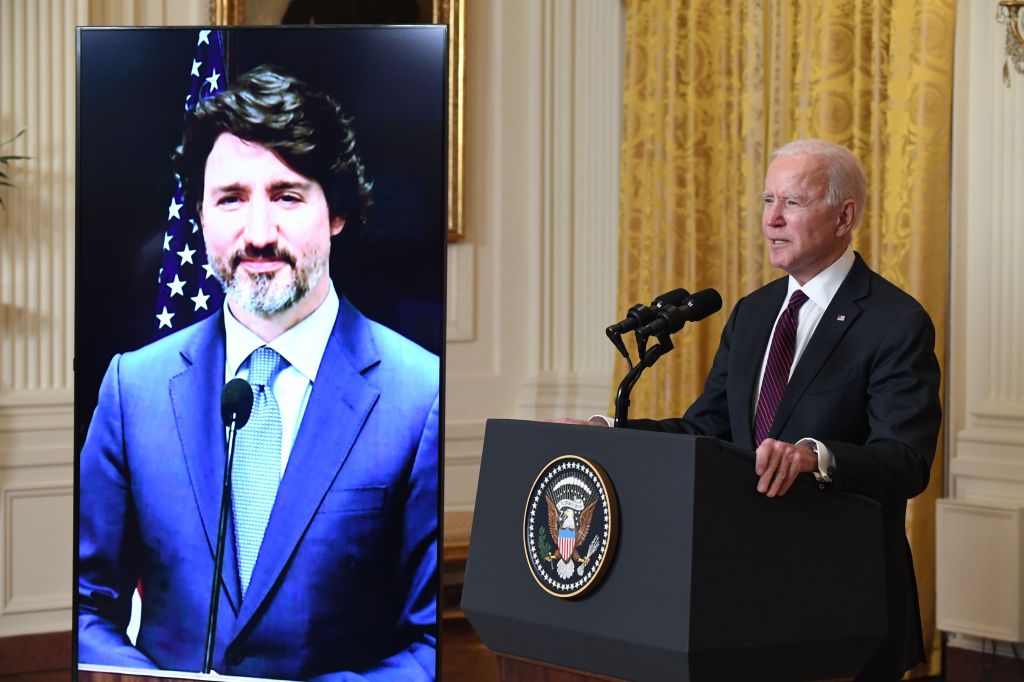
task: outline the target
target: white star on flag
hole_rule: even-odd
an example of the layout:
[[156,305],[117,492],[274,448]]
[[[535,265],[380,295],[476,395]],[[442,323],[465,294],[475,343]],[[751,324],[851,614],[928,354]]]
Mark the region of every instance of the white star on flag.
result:
[[206,278],[212,277],[214,276],[214,272],[210,263],[206,263],[202,266],[206,273]]
[[181,280],[180,279],[176,273],[173,281],[166,284],[170,289],[172,298],[176,295],[184,295],[183,289],[186,282]]
[[172,235],[169,233],[165,233],[164,238],[163,246],[163,250],[166,251],[170,250],[170,246],[172,238]]
[[219,86],[218,85],[218,81],[220,74],[216,73],[216,69],[214,69],[211,76],[205,79],[210,85],[212,90],[217,90]]
[[197,43],[197,47],[204,43],[209,45],[209,36],[212,31],[210,30],[199,30],[199,38]]
[[204,309],[208,309],[207,305],[207,301],[210,297],[204,294],[201,288],[198,291],[197,296],[191,298],[195,305],[195,311],[197,311],[201,308]]
[[202,64],[202,61],[193,60],[191,70],[189,74],[196,77],[200,77],[199,68]]
[[181,260],[180,265],[184,265],[186,262],[193,265],[193,256],[197,251],[191,249],[187,243],[185,247],[182,251],[175,252],[178,254]]
[[190,224],[191,222],[192,228],[192,232],[193,234],[197,232],[199,228],[198,224],[197,223],[194,219],[189,219]]
[[174,218],[180,219],[179,211],[183,204],[176,203],[174,198],[172,197],[171,203],[168,209],[168,221],[173,217]]
[[173,328],[171,320],[176,313],[169,313],[165,305],[161,314],[157,314],[156,316],[160,323],[158,328],[162,328],[165,326],[169,328]]

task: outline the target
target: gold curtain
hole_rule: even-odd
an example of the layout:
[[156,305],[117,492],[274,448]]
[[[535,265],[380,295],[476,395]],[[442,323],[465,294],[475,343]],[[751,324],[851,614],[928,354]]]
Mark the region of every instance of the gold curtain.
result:
[[[758,0],[627,0],[626,63],[620,202],[619,310],[681,285],[693,291],[713,286],[723,294],[724,310],[706,322],[689,326],[679,335],[678,348],[647,373],[634,392],[630,415],[657,417],[678,416],[700,392],[728,312],[740,296],[783,274],[769,265],[759,226],[764,173],[771,150],[794,138],[818,137],[849,146],[866,165],[870,192],[863,221],[854,234],[854,245],[871,267],[916,297],[929,312],[937,329],[937,356],[944,361],[946,341],[954,0],[793,0],[763,3]],[[944,480],[941,438],[928,490],[910,503],[907,526],[915,560],[929,664],[912,671],[918,675],[939,673],[940,641],[935,625],[934,506]],[[615,376],[622,376],[627,368],[620,360]]]

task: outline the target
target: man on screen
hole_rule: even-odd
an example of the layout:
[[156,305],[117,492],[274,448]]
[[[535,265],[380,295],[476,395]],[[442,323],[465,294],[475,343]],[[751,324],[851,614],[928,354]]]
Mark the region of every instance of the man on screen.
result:
[[[791,142],[774,152],[765,180],[762,228],[772,264],[789,274],[739,300],[729,317],[702,394],[679,419],[629,420],[628,427],[712,436],[756,452],[757,491],[770,497],[785,495],[800,472],[811,472],[825,485],[874,497],[882,505],[886,562],[888,635],[857,680],[894,680],[924,659],[916,586],[910,550],[905,538],[906,503],[926,489],[940,424],[939,369],[934,353],[935,332],[930,317],[917,301],[871,270],[851,248],[852,232],[863,214],[867,191],[864,168],[848,149],[816,139]],[[823,579],[808,570],[808,598],[819,599]],[[607,425],[600,416],[584,423]]]
[[[233,377],[247,379],[255,396],[252,416],[237,436],[213,667],[221,674],[294,679],[433,679],[435,671],[439,358],[366,317],[335,293],[328,271],[331,237],[364,217],[371,198],[350,124],[332,98],[273,68],[259,67],[239,79],[233,87],[198,105],[187,121],[183,144],[174,158],[188,198],[197,205],[212,271],[227,293],[222,312],[137,351],[116,356],[109,365],[80,459],[78,641],[79,663],[195,671],[202,666],[226,448],[220,408],[221,387]],[[134,647],[125,634],[136,584],[143,595],[140,628]]]

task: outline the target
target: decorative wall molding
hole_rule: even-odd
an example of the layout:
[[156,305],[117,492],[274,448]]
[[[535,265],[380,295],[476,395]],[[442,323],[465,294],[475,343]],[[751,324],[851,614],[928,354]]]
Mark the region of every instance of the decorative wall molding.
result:
[[34,2],[30,0],[8,0],[0,5],[0,139],[5,140],[24,128],[24,135],[8,150],[32,158],[12,164],[8,170],[17,189],[4,187],[6,210],[0,211],[0,395],[9,400],[11,393],[52,390],[67,391],[72,387],[74,240],[75,106],[75,25],[86,23],[86,10],[81,2]]
[[446,362],[445,510],[472,510],[487,418],[539,418],[607,410],[614,354],[602,331],[614,316],[618,238],[618,160],[621,119],[623,8],[620,0],[477,0],[466,7],[466,222],[472,226],[466,241],[449,248],[449,341]]
[[1024,135],[1017,124],[1024,116],[1024,87],[1004,88],[1001,81],[1004,28],[996,23],[986,3],[958,0],[954,95],[950,342],[946,431],[948,440],[947,499],[938,501],[937,528],[938,620],[940,628],[953,634],[949,646],[978,649],[978,637],[1017,642],[1024,638],[1024,585],[1021,581],[1024,552],[1024,364],[1020,340],[1024,330],[1024,271],[1019,267],[1024,257],[1024,200],[1019,189],[1024,183]]
[[[27,514],[25,519],[16,507],[30,501],[45,501],[44,509],[60,509],[48,498],[64,498],[67,509],[59,511],[73,512],[73,486],[70,481],[64,481],[8,486],[0,490],[4,517],[2,550],[3,562],[2,598],[0,598],[0,616],[45,611],[66,611],[71,603],[72,573],[69,562],[64,572],[59,568],[61,555],[68,555],[73,535],[71,515],[55,524],[53,518],[48,522],[49,531],[45,536],[55,541],[53,546],[47,547],[34,532],[27,529],[40,521],[34,514]],[[66,576],[45,576],[59,578],[39,591],[19,593],[18,576],[31,575],[31,579],[21,578],[26,582],[37,582],[42,579],[37,575],[40,570],[50,573],[66,573]]]
[[1024,203],[1019,189],[1024,183],[1024,137],[1016,124],[1024,115],[1024,88],[1005,88],[1001,81],[1003,29],[979,3],[959,2],[954,129],[953,215],[950,408],[946,431],[953,435],[950,451],[950,494],[959,499],[968,488],[978,491],[979,485],[968,480],[974,475],[988,483],[1001,480],[1019,481],[1024,465],[1024,355],[1020,352],[1024,323],[1024,272],[1019,265],[1024,259]]
[[475,298],[476,284],[474,270],[475,250],[472,243],[462,242],[460,243],[450,243],[447,248],[447,320],[446,339],[447,343],[465,343],[475,340]]
[[972,424],[979,426],[989,425],[1022,431],[1021,440],[1024,444],[1024,405],[1016,402],[997,402],[989,398],[978,404],[970,413]]
[[619,141],[621,136],[623,11],[621,3],[609,0],[595,2],[544,0],[539,3],[540,37],[538,117],[537,188],[541,216],[532,256],[539,264],[539,272],[529,291],[536,311],[529,323],[536,345],[528,350],[530,373],[523,381],[518,411],[525,417],[545,417],[575,414],[598,401],[605,410],[611,388],[614,352],[602,331],[614,319],[618,258]]
[[35,395],[27,394],[24,404],[19,404],[8,398],[7,402],[0,404],[0,472],[5,468],[52,466],[71,466],[73,462],[73,401],[69,393],[53,391]]
[[1024,582],[1021,578],[1024,562],[1024,507],[1011,503],[981,503],[947,499],[938,501],[936,518],[937,546],[937,623],[943,630],[1003,641],[1024,641],[1024,609],[1020,608],[1024,595]]
[[73,366],[75,277],[76,25],[194,25],[208,22],[209,0],[1,0],[0,5],[0,140],[6,140],[23,128],[27,132],[6,152],[30,156],[29,160],[13,164],[8,168],[17,188],[3,188],[6,210],[0,210],[0,501],[0,637],[71,629],[73,529]]
[[445,421],[445,511],[469,511],[473,510],[476,494],[476,485],[479,474],[481,450],[485,431],[485,421]]
[[210,22],[210,0],[87,0],[89,25],[94,26],[177,26],[204,25]]
[[566,372],[553,372],[545,375],[528,377],[523,384],[523,397],[520,402],[521,413],[523,417],[540,419],[555,416],[571,416],[588,417],[594,414],[603,414],[608,411],[610,400],[610,366],[608,372],[581,374]]
[[479,450],[476,446],[484,439],[486,425],[484,421],[445,421],[445,442],[449,449],[446,453],[446,465],[450,464],[479,463]]

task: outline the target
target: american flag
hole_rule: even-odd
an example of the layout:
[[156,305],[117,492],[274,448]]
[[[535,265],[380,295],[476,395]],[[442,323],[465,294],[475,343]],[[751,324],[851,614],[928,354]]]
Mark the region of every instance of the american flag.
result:
[[[223,302],[223,292],[208,263],[203,235],[193,208],[185,199],[180,178],[176,176],[177,186],[170,200],[167,217],[167,229],[163,236],[162,266],[159,271],[156,313],[156,338],[166,336],[208,316],[220,308]],[[220,30],[199,30],[195,56],[189,69],[190,87],[184,99],[184,110],[187,115],[198,102],[216,94],[227,86],[223,37]]]

